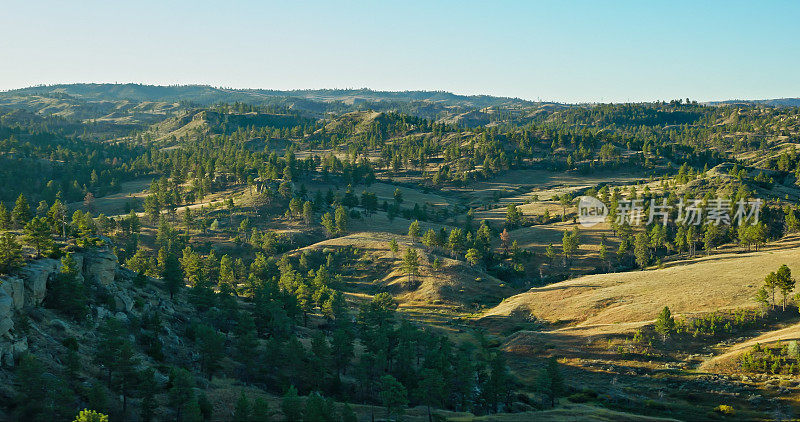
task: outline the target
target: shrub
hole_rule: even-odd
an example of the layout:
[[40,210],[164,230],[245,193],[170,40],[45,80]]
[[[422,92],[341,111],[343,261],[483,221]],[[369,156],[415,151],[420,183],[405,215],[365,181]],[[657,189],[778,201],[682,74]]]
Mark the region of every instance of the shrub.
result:
[[728,405],[718,405],[714,410],[716,413],[724,415],[733,415],[736,413],[735,412],[734,408]]
[[567,398],[570,402],[577,403],[584,403],[592,400],[594,398],[593,396],[586,392],[579,392],[571,395]]

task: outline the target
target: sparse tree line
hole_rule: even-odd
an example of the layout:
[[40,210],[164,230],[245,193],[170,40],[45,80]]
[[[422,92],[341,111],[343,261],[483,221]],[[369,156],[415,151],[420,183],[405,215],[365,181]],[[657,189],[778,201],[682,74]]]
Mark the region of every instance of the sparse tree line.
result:
[[[783,315],[774,313],[780,307],[781,314],[785,312],[796,283],[788,266],[782,264],[778,270],[770,273],[765,278],[764,284],[757,292],[754,299],[760,306],[759,310],[744,309],[728,312],[716,312],[688,318],[675,318],[669,307],[665,306],[657,316],[652,326],[645,329],[637,330],[628,346],[619,346],[618,351],[622,353],[629,351],[647,351],[657,347],[657,339],[662,345],[669,341],[684,341],[710,339],[716,339],[721,336],[734,336],[744,331],[764,328],[777,316]],[[744,369],[762,368],[764,360],[757,364],[749,361],[741,364]],[[796,369],[791,369],[790,373],[796,373]]]

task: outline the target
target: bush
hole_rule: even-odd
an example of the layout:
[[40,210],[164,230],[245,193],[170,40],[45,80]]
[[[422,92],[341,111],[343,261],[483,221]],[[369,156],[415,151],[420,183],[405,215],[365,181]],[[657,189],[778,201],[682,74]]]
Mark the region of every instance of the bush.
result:
[[735,412],[734,408],[728,405],[718,405],[714,410],[716,413],[724,415],[733,415],[736,413]]
[[571,395],[567,398],[570,402],[577,403],[584,403],[590,401],[594,399],[591,394],[584,392],[579,392]]

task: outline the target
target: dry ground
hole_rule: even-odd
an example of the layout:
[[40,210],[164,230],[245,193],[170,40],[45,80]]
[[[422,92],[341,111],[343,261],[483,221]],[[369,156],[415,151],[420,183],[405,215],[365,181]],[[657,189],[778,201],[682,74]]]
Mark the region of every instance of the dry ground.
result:
[[459,189],[449,189],[468,196],[473,203],[478,204],[488,203],[496,191],[501,197],[501,203],[504,207],[510,202],[521,203],[535,194],[539,195],[541,199],[549,199],[555,194],[570,193],[580,189],[596,186],[601,183],[628,183],[642,180],[645,176],[641,173],[618,171],[607,171],[586,175],[575,173],[559,173],[542,170],[529,169],[525,170],[510,170],[489,180],[472,183],[469,188]]
[[764,276],[784,263],[796,268],[800,252],[800,247],[796,237],[757,252],[728,252],[688,261],[676,261],[661,269],[611,274],[589,275],[542,287],[508,298],[485,314],[484,318],[508,317],[513,314],[529,314],[548,321],[565,323],[567,326],[558,330],[563,334],[582,336],[612,332],[627,332],[638,326],[651,322],[664,306],[669,306],[673,314],[682,315],[700,314],[717,310],[752,308],[756,306],[753,296],[762,283]]
[[[359,250],[364,260],[363,269],[353,269],[347,274],[343,274],[347,283],[345,290],[351,297],[360,301],[369,299],[372,295],[382,291],[390,291],[400,304],[400,311],[414,320],[450,330],[459,325],[456,319],[471,317],[514,293],[513,289],[498,279],[483,272],[481,268],[468,266],[464,261],[451,259],[440,251],[428,251],[418,242],[412,242],[407,236],[398,236],[390,233],[360,232],[319,242],[291,252],[296,253],[303,250],[353,247]],[[419,274],[410,278],[402,268],[402,257],[408,247],[416,249],[420,257]],[[399,252],[394,257],[388,244],[393,238],[398,242]],[[435,270],[431,264],[436,257],[440,260],[441,268]]]
[[698,369],[707,372],[726,372],[734,367],[738,356],[756,344],[767,345],[772,343],[783,342],[794,340],[800,340],[800,324],[795,324],[788,327],[764,333],[758,336],[725,348],[722,353],[704,362]]

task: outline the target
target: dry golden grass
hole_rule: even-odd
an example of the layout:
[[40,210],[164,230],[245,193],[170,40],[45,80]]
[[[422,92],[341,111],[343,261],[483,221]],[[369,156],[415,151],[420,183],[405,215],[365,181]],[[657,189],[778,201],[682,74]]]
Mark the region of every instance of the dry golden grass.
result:
[[[418,307],[426,305],[449,305],[448,309],[457,304],[461,311],[475,311],[482,305],[496,303],[512,294],[513,290],[498,279],[485,273],[480,268],[468,266],[464,261],[451,259],[439,253],[425,250],[419,242],[412,242],[407,236],[399,236],[388,233],[360,232],[319,242],[301,249],[320,249],[353,246],[368,255],[374,260],[389,264],[387,272],[370,270],[370,283],[393,293],[400,305]],[[420,257],[419,274],[410,278],[402,269],[401,262],[404,253],[409,247],[417,250]],[[393,257],[388,244],[393,238],[398,242],[399,252]],[[437,269],[431,268],[435,258],[440,260],[441,268]]]
[[795,324],[788,327],[764,333],[758,336],[725,348],[722,353],[704,362],[699,369],[706,372],[725,372],[731,369],[737,369],[736,361],[741,354],[749,349],[756,344],[767,345],[774,343],[795,340],[800,340],[800,324]]
[[643,175],[631,172],[611,171],[584,175],[576,173],[557,173],[544,170],[510,170],[488,180],[472,183],[469,188],[449,189],[469,196],[472,202],[476,204],[488,203],[496,192],[502,196],[501,205],[505,206],[509,202],[521,203],[535,194],[539,195],[541,199],[549,199],[555,194],[570,193],[583,188],[593,187],[601,183],[618,183],[633,182],[642,179]]
[[784,263],[792,266],[800,255],[800,249],[796,238],[757,252],[729,252],[700,258],[694,261],[676,261],[661,269],[613,274],[589,275],[542,287],[508,298],[485,314],[483,318],[508,316],[515,314],[529,314],[544,320],[566,322],[568,326],[559,330],[562,334],[585,335],[629,331],[639,325],[649,323],[664,306],[669,306],[674,315],[700,314],[717,310],[726,310],[756,307],[753,297],[757,289],[762,285],[764,276]]
[[[360,185],[353,188],[353,193],[359,197],[365,191],[373,193],[377,196],[380,204],[385,201],[391,204],[394,202],[394,192],[397,188],[401,191],[403,200],[401,208],[413,208],[414,204],[418,204],[421,206],[425,204],[441,207],[453,205],[453,200],[435,193],[425,193],[419,189],[415,189],[382,182],[378,182],[367,186]],[[313,195],[318,190],[325,194],[329,188],[336,193],[343,195],[346,190],[346,186],[330,184],[315,183],[311,191]]]
[[593,422],[659,422],[678,421],[675,419],[646,416],[611,410],[606,408],[585,404],[578,404],[562,401],[558,408],[550,410],[515,413],[505,413],[474,417],[470,416],[449,418],[448,421],[457,422],[487,421],[498,422],[537,421],[566,422],[588,421]]
[[[151,182],[153,178],[146,178],[121,183],[121,192],[94,199],[94,215],[102,213],[108,216],[124,214],[125,205],[130,202],[137,201],[142,201],[146,195]],[[83,202],[68,203],[69,210],[84,209]]]

